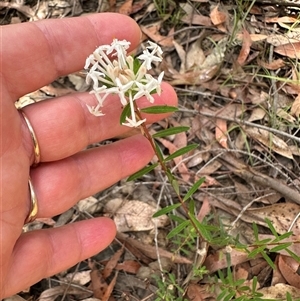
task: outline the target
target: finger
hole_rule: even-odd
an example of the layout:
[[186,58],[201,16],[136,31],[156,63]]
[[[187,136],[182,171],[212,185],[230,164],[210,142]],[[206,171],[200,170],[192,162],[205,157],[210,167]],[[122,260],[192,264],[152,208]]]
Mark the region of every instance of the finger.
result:
[[[122,126],[119,121],[122,109],[119,99],[116,95],[111,95],[105,102],[103,110],[106,116],[96,117],[89,113],[85,104],[94,105],[96,101],[93,95],[85,93],[68,95],[60,98],[42,102],[26,107],[24,110],[35,132],[39,145],[41,153],[41,161],[46,162],[61,159],[70,156],[86,147],[89,144],[97,142],[114,137],[128,131],[128,127]],[[165,83],[162,86],[162,96],[154,95],[155,100],[153,105],[165,105],[177,106],[177,97],[172,87]],[[26,135],[25,143],[27,143],[28,157],[34,159],[33,149],[32,140],[25,122],[24,127]],[[146,117],[149,124],[167,116],[166,114],[148,114]],[[145,107],[151,105],[144,97],[139,103],[139,107]]]
[[26,288],[46,277],[48,277],[68,268],[83,260],[92,256],[101,251],[109,245],[115,236],[116,230],[113,221],[107,218],[98,218],[74,223],[63,227],[52,229],[34,231],[23,234],[16,243],[11,261],[11,267],[3,285],[0,297],[5,298]]
[[31,171],[31,178],[37,197],[39,209],[38,213],[38,217],[51,217],[59,214],[65,211],[74,205],[79,200],[96,193],[110,186],[120,180],[139,170],[149,162],[153,156],[153,151],[147,139],[141,135],[136,135],[99,148],[88,150],[59,161],[42,164],[37,168]]
[[4,79],[13,101],[25,94],[35,90],[51,82],[59,76],[65,75],[79,70],[83,68],[87,56],[94,51],[97,46],[104,44],[110,44],[114,38],[132,41],[131,49],[135,48],[138,44],[140,40],[140,31],[138,26],[134,20],[124,15],[109,13],[102,13],[75,18],[68,18],[57,20],[46,20],[15,25],[7,25],[1,29],[1,43],[6,46],[1,48],[1,56],[6,57],[2,62],[2,72]]

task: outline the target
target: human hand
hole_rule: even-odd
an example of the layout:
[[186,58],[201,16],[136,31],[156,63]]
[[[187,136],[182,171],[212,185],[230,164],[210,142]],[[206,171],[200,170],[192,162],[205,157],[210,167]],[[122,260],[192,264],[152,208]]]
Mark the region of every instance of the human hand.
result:
[[[56,78],[82,69],[86,58],[98,45],[110,43],[113,38],[130,40],[132,49],[138,45],[141,34],[136,23],[126,16],[106,13],[67,19],[42,21],[1,27],[1,48],[2,57],[1,76],[1,107],[0,111],[1,133],[1,155],[0,246],[1,250],[0,263],[0,298],[4,298],[16,293],[45,278],[69,267],[97,253],[109,245],[115,235],[116,230],[113,222],[107,218],[97,218],[67,225],[63,227],[22,233],[24,222],[31,209],[28,184],[29,174],[38,200],[38,217],[51,217],[59,214],[70,208],[79,200],[108,187],[114,183],[140,169],[152,159],[153,152],[147,139],[140,135],[134,136],[96,149],[81,151],[89,144],[119,135],[127,131],[127,127],[119,125],[119,119],[122,109],[116,96],[111,95],[106,101],[102,111],[106,114],[99,118],[90,114],[86,106],[95,104],[95,96],[87,93],[76,93],[33,104],[23,109],[35,132],[41,153],[40,164],[36,167],[32,167],[34,160],[33,140],[23,117],[16,109],[14,103],[18,98],[51,82]],[[173,106],[177,104],[176,93],[166,82],[162,87],[162,94],[155,97],[155,105],[164,104]],[[147,115],[147,122],[153,122],[167,115]],[[149,106],[148,100],[141,99],[138,107]]]

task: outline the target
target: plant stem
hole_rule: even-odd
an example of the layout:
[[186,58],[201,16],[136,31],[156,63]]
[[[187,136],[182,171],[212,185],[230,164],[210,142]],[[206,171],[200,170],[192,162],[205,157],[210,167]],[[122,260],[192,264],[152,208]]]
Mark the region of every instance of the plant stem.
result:
[[[172,186],[174,188],[173,184],[175,180],[172,175],[170,171],[167,167],[165,163],[158,154],[152,137],[145,123],[142,123],[140,127],[141,127],[142,134],[144,135],[151,145],[151,146],[155,153],[161,167],[165,173]],[[194,222],[190,217],[190,213],[183,199],[179,193],[175,188],[174,190],[180,202],[182,207],[187,215],[192,225],[201,239],[203,240],[201,241],[206,241],[203,236]],[[134,102],[134,106],[137,119],[141,120],[142,118],[140,111],[136,103],[137,102]]]

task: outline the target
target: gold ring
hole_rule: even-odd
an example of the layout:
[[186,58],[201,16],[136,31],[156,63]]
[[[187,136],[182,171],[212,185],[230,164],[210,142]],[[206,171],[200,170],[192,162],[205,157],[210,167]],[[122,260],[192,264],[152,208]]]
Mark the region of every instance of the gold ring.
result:
[[33,186],[30,178],[29,177],[28,182],[30,195],[31,203],[31,208],[29,213],[26,219],[24,224],[26,224],[34,221],[36,217],[38,212],[38,208],[37,199]]
[[23,111],[20,108],[19,112],[20,111],[28,127],[30,134],[32,138],[34,149],[34,165],[37,165],[40,161],[40,150],[38,141],[33,128],[29,120]]

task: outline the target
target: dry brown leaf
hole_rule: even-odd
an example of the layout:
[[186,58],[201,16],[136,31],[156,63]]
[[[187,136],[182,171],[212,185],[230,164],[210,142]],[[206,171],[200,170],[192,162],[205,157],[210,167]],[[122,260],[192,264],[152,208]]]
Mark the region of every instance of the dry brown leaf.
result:
[[155,42],[161,46],[166,47],[173,47],[173,35],[167,36],[162,36],[159,32],[159,30],[161,26],[161,22],[157,22],[159,23],[155,23],[148,26],[141,26],[141,31]]
[[178,43],[174,40],[173,43],[176,51],[181,62],[179,73],[185,73],[186,69],[186,51],[185,51],[183,46],[182,45]]
[[115,268],[118,262],[124,251],[124,245],[116,252],[115,252],[108,262],[106,264],[102,272],[103,278],[106,279],[110,276],[112,272]]
[[278,267],[281,273],[288,283],[289,284],[294,287],[300,289],[300,276],[298,273],[299,268],[299,264],[296,260],[291,257],[283,255],[279,255],[278,263]]
[[116,299],[112,296],[112,294],[113,290],[115,286],[118,274],[118,271],[117,271],[114,276],[112,280],[109,284],[102,298],[101,297],[101,301],[112,301]]
[[133,200],[129,201],[117,198],[116,198],[109,201],[105,206],[105,211],[113,214],[113,219],[119,232],[138,231],[145,231],[154,229],[156,227],[165,227],[168,223],[168,216],[164,215],[157,218],[152,218],[153,214],[157,211],[157,208],[146,203],[138,200]]
[[212,20],[213,25],[219,25],[225,22],[227,17],[226,14],[218,10],[219,8],[219,4],[212,9],[212,10],[210,14],[211,22]]
[[199,25],[208,26],[212,26],[212,24],[210,18],[201,14],[197,12],[195,12],[195,10],[193,6],[187,2],[183,3],[182,2],[181,7],[182,9],[185,13],[183,17],[182,16],[181,21],[188,24]]
[[[280,108],[278,109],[277,110],[276,115],[281,118],[284,119],[289,122],[292,123],[296,122],[296,119],[291,115],[284,110]],[[299,108],[300,110],[300,107]],[[300,114],[300,111],[299,112]]]
[[252,122],[254,121],[261,120],[265,117],[266,113],[267,112],[263,109],[259,107],[257,107],[253,109],[250,116],[248,120],[248,122]]
[[[274,46],[286,45],[285,44],[300,42],[299,41],[299,39],[296,33],[292,32],[290,32],[284,35],[280,34],[273,34],[268,36],[266,40],[268,43]],[[299,33],[298,34],[299,36]]]
[[81,287],[72,286],[65,284],[63,284],[58,286],[44,290],[39,297],[39,300],[44,301],[53,301],[57,300],[58,297],[64,295],[65,293],[68,297],[68,295],[72,295],[77,298],[81,300],[82,299],[87,298],[92,295],[91,294],[90,292],[83,291]]
[[280,283],[281,284],[276,284],[275,286],[267,287],[260,289],[257,291],[263,294],[265,299],[275,299],[282,300],[282,297],[285,297],[287,292],[289,292],[293,300],[300,298],[300,290],[296,288],[289,285]]
[[132,12],[132,8],[133,0],[126,0],[121,6],[118,11],[120,13],[126,15],[130,15]]
[[189,70],[193,68],[197,68],[201,69],[202,67],[203,62],[205,61],[205,57],[204,52],[201,47],[201,39],[199,39],[192,43],[189,49],[186,54],[186,70]]
[[[208,255],[206,259],[205,258],[204,266],[212,273],[228,266],[228,262],[226,256],[226,251],[227,250],[223,249],[222,250],[218,250],[216,253]],[[231,261],[230,261],[233,266],[244,262],[249,261],[248,254],[247,252],[239,249],[235,249],[233,248],[230,253]],[[252,248],[248,248],[248,252],[252,250]]]
[[184,15],[181,19],[181,21],[184,23],[196,25],[208,26],[212,26],[212,24],[210,18],[201,14],[195,14],[191,17]]
[[[267,217],[272,223],[278,234],[283,234],[289,231],[290,226],[300,211],[300,205],[293,203],[280,203],[278,204],[274,204],[270,206],[266,206],[261,208],[248,209],[247,212],[250,212],[252,217],[252,222],[256,222],[258,224],[266,226],[266,224],[264,221]],[[293,231],[294,235],[300,235],[300,219],[298,218],[295,223],[291,231]]]
[[[262,41],[268,38],[268,36],[267,35],[259,34],[249,34],[252,42],[255,42]],[[236,37],[237,39],[242,41],[243,39],[244,34],[242,33],[238,33]]]
[[127,272],[127,273],[136,274],[141,266],[142,265],[138,262],[133,260],[128,260],[118,264],[115,268],[117,270],[121,270]]
[[300,118],[300,94],[299,94],[294,101],[291,108],[291,114],[298,118],[299,116]]
[[275,135],[265,130],[259,129],[260,128],[248,127],[244,127],[245,132],[252,138],[258,141],[272,151],[273,151],[287,158],[292,159],[293,159],[293,155],[288,145],[281,139]]
[[206,216],[210,213],[211,209],[211,208],[208,197],[206,196],[204,196],[202,203],[202,205],[200,210],[198,214],[197,213],[197,218],[201,223],[205,216]]
[[271,62],[270,63],[266,62],[263,61],[258,58],[257,57],[257,61],[258,65],[269,70],[276,70],[281,68],[285,66],[285,62],[281,59],[274,60]]
[[299,59],[300,57],[300,42],[294,42],[296,43],[292,43],[281,45],[275,48],[274,51],[275,52],[284,56],[286,56],[290,58],[294,58]]
[[244,29],[243,32],[243,40],[242,47],[240,51],[239,55],[237,59],[238,64],[242,66],[243,65],[244,65],[247,59],[250,52],[250,48],[252,44],[252,41],[250,36],[247,30]]
[[99,200],[92,196],[89,197],[79,201],[77,204],[77,207],[80,212],[86,212],[90,214],[94,214],[95,213],[101,209],[103,205],[102,204]]
[[67,281],[69,284],[70,282],[75,284],[82,285],[82,286],[87,284],[87,283],[91,281],[91,277],[90,275],[91,271],[89,270],[85,270],[87,271],[78,271],[74,273],[69,273],[64,277]]
[[268,23],[293,23],[298,22],[298,19],[294,17],[286,16],[282,17],[279,17],[265,18],[265,21]]
[[108,287],[108,285],[105,280],[101,272],[99,271],[94,263],[95,262],[89,261],[89,266],[91,269],[91,288],[93,292],[93,297],[97,298],[101,300],[102,300],[103,297]]
[[211,68],[217,66],[222,63],[225,55],[228,37],[221,39],[214,48],[212,52],[207,56],[205,60],[201,66],[202,71],[203,70]]
[[[174,252],[170,252],[165,250],[161,248],[156,248],[156,246],[148,245],[141,242],[122,233],[118,232],[117,234],[117,238],[123,243],[125,243],[125,247],[132,253],[136,256],[137,254],[137,258],[148,264],[151,262],[144,257],[146,257],[153,259],[157,259],[159,254],[160,257],[171,259],[172,262],[176,263],[187,264],[191,264],[192,262],[191,260],[182,256],[174,254]],[[141,252],[139,253],[135,252],[135,250],[137,250]]]
[[228,149],[227,140],[227,121],[226,121],[222,119],[216,119],[215,136],[216,140],[220,143],[220,145],[226,149]]
[[199,284],[189,283],[186,294],[189,301],[203,301],[208,297],[209,297],[207,290],[207,288],[203,287],[202,288]]

